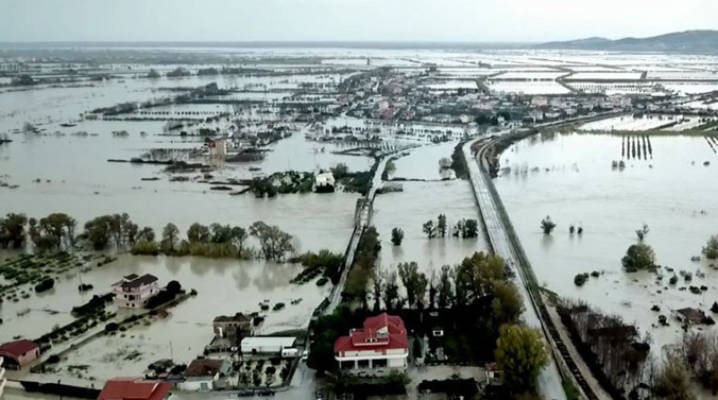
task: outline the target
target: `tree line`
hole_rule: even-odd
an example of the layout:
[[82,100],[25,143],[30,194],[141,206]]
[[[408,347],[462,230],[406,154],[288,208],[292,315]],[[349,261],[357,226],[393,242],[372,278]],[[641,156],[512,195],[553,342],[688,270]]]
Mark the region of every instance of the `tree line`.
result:
[[[31,244],[37,252],[68,251],[78,247],[101,251],[112,248],[119,249],[128,249],[135,255],[154,255],[163,254],[177,256],[191,255],[210,257],[234,257],[245,258],[256,257],[280,262],[295,251],[292,235],[283,231],[278,227],[258,221],[247,228],[216,223],[207,226],[197,223],[192,224],[186,232],[186,239],[182,239],[178,227],[170,222],[162,229],[161,238],[157,238],[154,229],[148,226],[140,228],[127,213],[102,215],[87,221],[82,232],[77,234],[77,223],[74,218],[64,213],[52,213],[42,219],[30,218],[23,214],[10,213],[0,219],[0,248],[22,249]],[[259,242],[259,249],[249,248],[246,244],[249,237],[253,237]]]
[[462,219],[458,220],[451,230],[451,232],[449,232],[446,215],[440,213],[437,217],[436,222],[433,220],[429,220],[422,225],[422,231],[429,239],[446,237],[450,233],[452,237],[460,238],[474,238],[478,236],[478,221],[475,219]]

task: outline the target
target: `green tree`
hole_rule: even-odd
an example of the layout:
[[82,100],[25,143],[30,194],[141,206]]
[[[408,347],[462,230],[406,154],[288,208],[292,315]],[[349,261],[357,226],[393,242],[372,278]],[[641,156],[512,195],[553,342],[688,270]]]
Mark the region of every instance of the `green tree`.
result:
[[498,367],[503,371],[503,382],[509,390],[515,393],[530,391],[535,388],[538,375],[548,361],[548,355],[539,332],[526,326],[516,325],[504,325],[500,329],[495,352],[495,356]]
[[436,226],[435,228],[434,223],[431,219],[423,224],[422,229],[429,239],[435,238],[436,234]]
[[416,306],[423,309],[428,282],[428,280],[425,274],[418,271],[418,265],[415,261],[410,263],[400,263],[398,266],[399,276],[406,291],[407,295],[407,301],[410,307]]
[[399,287],[397,283],[397,275],[395,271],[391,271],[384,275],[384,282],[383,300],[386,308],[390,310],[398,307],[399,297]]
[[463,237],[466,238],[474,238],[478,236],[478,223],[476,219],[467,219],[464,224],[464,230]]
[[439,214],[437,220],[437,224],[436,229],[438,236],[442,237],[442,238],[446,236],[447,230],[447,220],[445,214]]
[[154,230],[150,227],[145,227],[140,230],[139,231],[136,238],[137,241],[152,242],[155,240],[155,234]]
[[259,221],[251,225],[249,231],[251,235],[256,237],[260,243],[260,248],[265,259],[280,262],[285,258],[286,254],[294,251],[294,247],[292,243],[292,237],[289,233],[284,232],[276,226],[270,226],[263,222]]
[[104,215],[95,218],[85,223],[85,231],[84,235],[88,241],[95,250],[104,250],[110,242],[113,228],[114,225],[112,216],[108,215]]
[[230,234],[231,236],[231,242],[237,249],[239,257],[240,255],[241,257],[244,251],[244,246],[248,237],[248,233],[244,228],[238,226],[232,227]]
[[653,270],[656,268],[655,261],[655,254],[653,250],[649,245],[643,243],[639,243],[630,246],[627,251],[626,255],[622,258],[622,262],[625,272],[636,272],[642,270]]
[[391,241],[394,246],[400,246],[402,242],[404,237],[404,233],[402,229],[397,227],[396,227],[392,229],[391,234]]
[[177,226],[172,223],[168,223],[163,229],[161,245],[163,252],[170,254],[174,252],[177,247],[179,240],[179,230]]
[[672,400],[693,400],[697,397],[693,396],[691,379],[686,365],[677,357],[668,357],[658,371],[655,378],[653,386],[653,392],[657,398]]
[[28,221],[27,217],[23,214],[8,213],[5,218],[0,218],[0,248],[11,248],[18,249],[23,247],[26,241],[25,234],[25,226]]
[[706,258],[713,260],[718,259],[718,235],[714,235],[709,238],[705,247],[703,247],[702,252]]
[[71,246],[74,242],[74,233],[76,225],[76,221],[68,215],[63,213],[53,213],[39,220],[39,226],[42,236],[50,243],[52,248],[57,248],[62,246],[65,241]]
[[498,327],[507,323],[516,323],[524,309],[522,299],[515,285],[509,281],[495,281],[493,284],[493,299],[491,304],[492,316],[494,322],[494,326]]
[[452,289],[451,274],[451,268],[447,265],[442,266],[438,284],[437,286],[438,298],[437,302],[440,309],[447,309],[452,303],[453,293]]
[[187,238],[190,243],[207,243],[210,238],[210,231],[208,227],[204,225],[197,223],[193,223],[189,228],[187,232]]

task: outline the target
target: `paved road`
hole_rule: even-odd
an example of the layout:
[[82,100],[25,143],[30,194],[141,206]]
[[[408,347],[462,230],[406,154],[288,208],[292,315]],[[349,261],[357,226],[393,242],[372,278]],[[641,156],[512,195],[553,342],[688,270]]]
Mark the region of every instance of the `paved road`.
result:
[[371,186],[365,198],[367,200],[360,211],[360,220],[356,227],[350,240],[349,247],[345,259],[345,263],[342,274],[338,283],[333,289],[329,297],[329,304],[325,310],[324,314],[331,314],[341,301],[341,296],[358,246],[360,237],[364,230],[370,225],[374,198],[378,189],[382,184],[382,180],[381,176],[390,157],[387,154],[380,159],[373,177]]
[[[494,253],[501,256],[516,272],[521,270],[514,267],[517,263],[517,258],[509,239],[502,221],[497,212],[497,208],[486,181],[490,178],[479,169],[478,161],[471,153],[471,146],[475,141],[465,143],[463,149],[468,168],[471,181],[479,207],[481,216],[488,234],[488,238]],[[550,400],[566,400],[562,385],[562,380],[553,358],[549,358],[549,363],[541,372],[538,379],[540,393],[543,399]],[[517,285],[525,304],[529,305],[522,316],[525,323],[529,326],[543,332],[538,313],[531,300],[526,288],[527,282],[523,274],[519,272],[521,283]],[[550,343],[549,339],[545,338],[546,342]]]

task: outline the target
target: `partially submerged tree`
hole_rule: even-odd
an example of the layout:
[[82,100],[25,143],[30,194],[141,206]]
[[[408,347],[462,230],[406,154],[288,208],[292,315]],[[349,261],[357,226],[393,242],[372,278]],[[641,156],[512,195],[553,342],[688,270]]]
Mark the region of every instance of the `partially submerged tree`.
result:
[[174,252],[176,248],[179,241],[179,230],[177,226],[172,223],[168,223],[163,229],[161,247],[164,252],[170,254]]
[[436,228],[433,221],[429,220],[423,224],[422,229],[429,239],[435,238],[437,229]]
[[550,216],[546,216],[541,222],[541,228],[544,234],[549,236],[556,226],[556,224],[551,220]]
[[501,327],[495,353],[497,365],[503,372],[503,383],[515,393],[533,390],[536,386],[538,374],[548,361],[548,355],[539,332],[526,326],[516,325],[505,325]]
[[439,214],[437,218],[437,223],[436,228],[438,236],[442,237],[442,238],[446,236],[447,230],[447,220],[445,214]]
[[630,246],[627,251],[626,255],[622,259],[622,264],[626,272],[636,272],[642,270],[655,270],[656,267],[655,262],[655,254],[653,250],[650,246],[643,243],[639,243]]
[[647,224],[644,224],[641,229],[639,229],[635,231],[639,241],[643,241],[646,235],[648,234],[649,230]]
[[392,229],[391,234],[391,240],[392,244],[396,246],[400,246],[402,242],[404,237],[404,233],[402,229],[397,227],[396,227]]
[[706,258],[713,260],[718,259],[718,235],[713,235],[708,240],[705,247],[703,247],[702,252]]
[[23,247],[26,241],[25,232],[25,226],[29,219],[23,214],[8,213],[5,218],[0,218],[0,248],[11,248],[18,249]]
[[260,243],[260,249],[265,259],[279,262],[283,261],[286,255],[294,251],[294,247],[292,243],[292,236],[276,226],[271,226],[261,221],[258,221],[251,225],[249,229],[250,234],[258,239]]
[[410,263],[400,263],[398,266],[399,276],[406,291],[407,295],[407,302],[410,307],[414,307],[423,308],[425,304],[425,299],[428,282],[428,279],[425,274],[418,271],[418,265],[415,261]]

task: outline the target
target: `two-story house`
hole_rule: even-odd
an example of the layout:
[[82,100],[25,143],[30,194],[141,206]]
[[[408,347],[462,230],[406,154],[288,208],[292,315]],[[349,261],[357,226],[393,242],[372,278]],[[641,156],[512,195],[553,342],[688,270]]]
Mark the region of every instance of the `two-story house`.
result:
[[158,282],[158,278],[150,274],[139,276],[135,274],[131,274],[126,276],[120,281],[112,285],[114,295],[114,302],[118,307],[125,308],[142,308],[146,303],[149,298],[157,294],[160,290]]
[[409,347],[407,333],[403,322],[400,317],[383,313],[377,316],[366,318],[362,329],[352,329],[348,336],[339,337],[335,342],[334,347],[335,359],[339,364],[341,370],[371,372],[379,374],[395,369],[406,369]]

